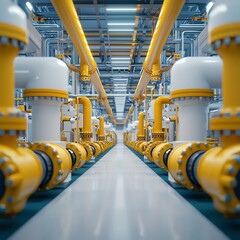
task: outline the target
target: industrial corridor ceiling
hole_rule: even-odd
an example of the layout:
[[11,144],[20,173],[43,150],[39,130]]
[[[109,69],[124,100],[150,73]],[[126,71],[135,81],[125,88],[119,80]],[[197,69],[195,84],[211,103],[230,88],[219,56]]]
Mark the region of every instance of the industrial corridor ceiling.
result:
[[[112,109],[117,122],[123,122],[133,102],[133,96],[141,74],[143,64],[148,50],[163,1],[152,0],[140,1],[106,1],[96,0],[88,1],[85,0],[81,1],[74,1],[75,6],[92,54],[97,64],[101,81],[108,96],[108,100]],[[195,41],[200,32],[206,25],[206,6],[209,0],[187,0],[184,5],[181,12],[169,37],[161,55],[161,68],[169,67],[174,59],[175,54],[179,54],[184,53],[185,56],[193,55],[197,48]],[[32,12],[31,14],[26,0],[18,0],[20,6],[29,14],[29,18],[42,37],[42,41],[47,48],[47,53],[45,49],[40,50],[46,55],[55,56],[58,54],[64,54],[65,58],[72,64],[74,51],[72,43],[50,0],[33,0],[29,1]],[[149,85],[153,87],[156,93],[160,93],[162,86],[169,85],[169,74],[164,74],[161,79],[150,81]],[[90,82],[85,82],[81,81],[79,92],[75,93],[88,95],[93,93]],[[38,55],[33,48],[28,48],[21,54],[29,56],[34,56]],[[184,49],[181,49],[181,39],[183,31],[185,32],[184,39],[185,40]],[[79,57],[76,61],[75,67],[79,67]],[[103,107],[101,111],[103,115],[105,111]],[[197,30],[194,32],[188,32],[188,30]]]

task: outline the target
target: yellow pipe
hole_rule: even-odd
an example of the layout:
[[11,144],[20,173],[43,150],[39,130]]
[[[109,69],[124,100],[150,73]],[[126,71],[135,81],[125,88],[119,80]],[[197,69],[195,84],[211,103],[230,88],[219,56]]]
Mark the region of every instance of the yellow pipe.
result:
[[[222,145],[222,147],[216,147],[206,152],[199,163],[197,170],[197,174],[199,182],[202,187],[212,198],[215,206],[217,210],[225,214],[239,214],[240,201],[238,192],[240,183],[239,179],[240,147],[240,96],[239,92],[240,86],[240,73],[239,69],[240,63],[240,47],[239,43],[240,27],[240,22],[235,22],[231,23],[226,23],[210,30],[209,39],[210,43],[217,48],[215,49],[223,59],[223,80],[222,84],[223,100],[223,108],[220,113],[220,115],[211,119],[210,124],[210,130],[219,132]],[[222,7],[227,9],[226,14],[237,14],[231,5],[232,1],[226,1]],[[213,17],[216,23],[218,18],[222,18],[222,12],[216,10],[210,13],[209,20],[211,21]],[[221,3],[216,3],[215,9],[220,9]]]
[[151,80],[156,80],[154,81],[158,80],[161,80],[161,73],[160,62],[160,58],[161,57],[157,56],[153,63],[152,67],[152,71]]
[[81,59],[81,64],[87,64],[89,69],[88,73],[90,76],[91,81],[99,95],[99,99],[103,101],[103,104],[107,112],[109,111],[114,123],[115,121],[114,116],[107,98],[107,95],[103,87],[102,83],[98,74],[96,70],[97,69],[97,65],[93,57],[86,39],[73,2],[72,0],[51,0],[51,1],[61,20],[72,41],[74,46],[78,53]]
[[138,121],[139,119],[138,126],[137,141],[144,141],[145,139],[144,123],[144,119],[145,115],[144,112],[140,112],[139,114]]
[[[77,97],[76,100],[78,105],[81,104],[83,105],[83,123],[82,136],[82,140],[85,141],[91,141],[92,135],[91,127],[92,123],[91,119],[92,113],[92,108],[91,101],[86,97]],[[77,127],[78,129],[78,126]]]
[[80,73],[79,79],[83,81],[90,81],[89,71],[88,66],[86,63],[81,63],[80,65],[80,69],[79,73]]
[[135,92],[134,97],[135,100],[139,100],[143,94],[144,91],[150,79],[152,72],[152,66],[157,57],[159,57],[162,51],[168,37],[171,31],[175,21],[177,18],[183,6],[185,1],[183,0],[177,0],[179,1],[171,0],[165,0],[163,3],[162,7],[155,29],[149,48],[146,58],[143,64],[143,71],[138,84]]
[[153,141],[164,141],[165,139],[165,135],[163,131],[162,130],[162,116],[163,104],[172,104],[170,97],[171,96],[161,96],[157,98],[154,103],[154,123],[153,127],[152,132]]
[[101,116],[98,117],[99,121],[99,130],[98,137],[99,141],[104,141],[105,140],[104,127],[104,118]]

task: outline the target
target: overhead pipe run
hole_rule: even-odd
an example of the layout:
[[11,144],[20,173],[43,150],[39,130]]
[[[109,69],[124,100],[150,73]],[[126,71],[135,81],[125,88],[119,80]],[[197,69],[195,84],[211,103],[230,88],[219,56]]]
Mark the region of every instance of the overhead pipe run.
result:
[[81,64],[84,64],[88,65],[88,72],[90,76],[91,81],[99,95],[99,98],[104,106],[110,118],[115,122],[111,107],[108,101],[107,96],[100,79],[99,75],[97,71],[97,65],[93,57],[88,44],[81,25],[75,8],[72,0],[64,0],[60,1],[56,0],[51,0],[52,3],[60,18],[72,41],[74,46],[78,53],[81,59]]
[[146,59],[143,64],[143,70],[133,98],[137,101],[143,99],[143,94],[149,81],[151,77],[153,64],[154,62],[160,55],[171,31],[174,25],[174,23],[178,16],[183,6],[185,1],[183,0],[176,1],[172,0],[164,0],[162,7],[155,29],[149,48]]

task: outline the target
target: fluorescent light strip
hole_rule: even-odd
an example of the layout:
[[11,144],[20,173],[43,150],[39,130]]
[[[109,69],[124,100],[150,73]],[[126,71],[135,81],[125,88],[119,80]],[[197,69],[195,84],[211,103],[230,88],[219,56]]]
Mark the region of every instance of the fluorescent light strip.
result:
[[108,26],[133,26],[136,24],[134,23],[108,23]]
[[120,32],[124,31],[125,32],[134,31],[134,29],[123,29],[119,28],[121,29],[108,29],[108,31],[116,32]]
[[128,69],[128,66],[124,67],[122,66],[120,67],[112,67],[113,70],[124,69]]
[[117,81],[127,81],[129,79],[123,78],[115,78],[112,80]]
[[129,61],[116,61],[112,60],[112,64],[119,64],[117,63],[122,64],[129,64],[130,60],[129,58]]
[[130,60],[130,57],[112,57],[111,60]]
[[136,8],[106,8],[107,11],[136,11]]
[[28,8],[31,12],[33,9],[33,7],[31,3],[30,2],[26,2],[27,9]]

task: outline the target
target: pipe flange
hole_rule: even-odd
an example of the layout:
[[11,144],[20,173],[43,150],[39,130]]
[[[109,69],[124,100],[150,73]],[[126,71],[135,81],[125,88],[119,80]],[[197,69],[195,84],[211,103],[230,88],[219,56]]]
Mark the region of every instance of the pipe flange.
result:
[[83,131],[80,135],[82,139],[87,138],[92,138],[92,134],[93,135],[91,132],[87,133],[88,132],[83,133]]
[[92,155],[95,157],[97,157],[100,153],[104,151],[104,149],[103,145],[99,142],[88,142],[90,143],[87,143],[95,149],[95,153]]
[[151,75],[151,81],[161,81],[162,79],[162,74],[158,74],[160,75],[157,74],[155,75]]
[[93,152],[91,147],[88,142],[85,142],[81,141],[83,142],[79,142],[77,143],[81,145],[85,148],[86,152],[86,161],[87,163],[90,159],[91,161],[92,155],[93,157]]
[[72,171],[74,171],[84,165],[86,160],[86,151],[84,147],[77,143],[67,143],[66,145],[66,149],[70,149],[75,155],[76,156],[76,160],[74,164],[72,166]]
[[148,160],[153,161],[153,159],[152,152],[155,147],[162,142],[158,141],[155,142],[151,141],[151,143],[150,141],[144,153],[144,156],[146,156]]
[[48,100],[63,101],[67,102],[68,100],[68,92],[63,90],[51,89],[45,89],[40,88],[38,89],[25,89],[24,92],[24,99],[27,101],[31,101]]
[[[208,193],[212,197],[215,207],[221,212],[225,214],[240,214],[240,150],[240,144],[236,144],[228,147],[224,149],[217,147],[210,150],[204,155],[198,165],[197,173],[199,182],[204,191]],[[206,167],[212,171],[210,172],[206,172]]]
[[90,75],[85,75],[81,74],[80,76],[79,74],[79,80],[82,81],[90,81]]
[[145,151],[147,147],[148,143],[148,142],[145,141],[141,143],[138,145],[138,152],[142,154],[144,154]]
[[230,24],[226,24],[218,27],[212,30],[209,35],[209,41],[212,46],[213,49],[216,50],[222,46],[222,45],[229,46],[231,42],[235,42],[236,44],[240,44],[240,24],[238,23],[232,23]]
[[145,137],[143,136],[138,136],[137,139],[137,141],[144,141],[145,139]]
[[14,149],[4,145],[0,145],[0,214],[4,214],[13,215],[20,211],[25,207],[27,199],[32,193],[36,191],[41,181],[42,175],[42,169],[41,164],[36,155],[30,150],[26,148],[18,148]]
[[69,154],[67,150],[61,146],[57,144],[52,143],[48,143],[42,142],[44,143],[33,143],[29,144],[29,148],[33,151],[39,151],[43,152],[51,159],[53,167],[53,172],[51,177],[49,181],[39,189],[42,191],[49,190],[54,188],[57,184],[58,185],[64,181],[67,177],[71,170],[72,164],[72,162]]
[[0,136],[8,135],[11,136],[15,136],[20,137],[25,135],[26,125],[26,118],[24,113],[14,108],[0,108]]
[[213,90],[205,89],[179,89],[181,90],[177,90],[171,91],[171,99],[173,103],[176,101],[194,100],[208,101],[211,100],[214,96],[214,94]]
[[166,171],[168,170],[168,163],[167,165],[168,159],[164,160],[164,154],[168,151],[172,149],[173,147],[172,143],[158,143],[160,144],[156,145],[152,152],[152,157],[155,164],[161,168]]
[[165,133],[163,132],[159,133],[152,133],[152,138],[154,139],[158,138],[160,141],[160,138],[163,142],[165,138]]
[[185,143],[180,145],[173,149],[169,157],[168,166],[168,168],[173,178],[179,183],[183,185],[188,189],[190,190],[194,190],[198,191],[199,189],[199,185],[194,183],[190,178],[188,175],[187,166],[189,158],[196,152],[205,151],[209,150],[211,148],[207,143],[199,142],[194,142],[192,143]]
[[210,129],[213,131],[219,131],[221,135],[226,136],[234,135],[239,136],[240,136],[240,109],[238,108],[234,109],[225,109],[221,110],[221,112],[214,115],[213,116],[210,121]]
[[[25,45],[26,44],[22,41],[20,41],[14,38],[10,38],[6,36],[1,36],[0,34],[0,46],[4,46],[8,44],[9,44],[13,47],[19,48],[20,51],[24,49]],[[1,22],[0,24],[0,29],[1,27]],[[1,35],[1,30],[0,33]]]

